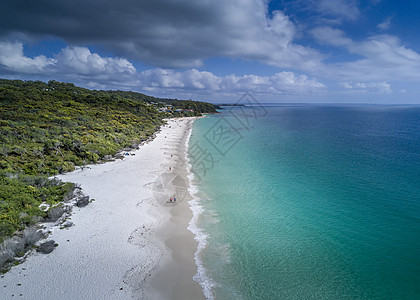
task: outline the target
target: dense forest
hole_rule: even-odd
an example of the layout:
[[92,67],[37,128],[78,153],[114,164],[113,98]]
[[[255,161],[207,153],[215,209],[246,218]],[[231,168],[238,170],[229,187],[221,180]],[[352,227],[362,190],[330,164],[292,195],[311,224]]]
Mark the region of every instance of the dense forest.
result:
[[69,83],[32,81],[0,80],[0,243],[6,237],[46,217],[47,213],[38,208],[41,203],[56,204],[74,190],[72,184],[65,184],[56,180],[48,180],[49,176],[74,170],[75,166],[79,166],[109,159],[113,155],[125,148],[135,148],[154,134],[163,123],[164,118],[183,116],[198,116],[204,113],[214,113],[218,107],[208,103],[195,101],[185,101],[174,99],[161,99],[134,92],[116,91],[98,91],[81,88]]

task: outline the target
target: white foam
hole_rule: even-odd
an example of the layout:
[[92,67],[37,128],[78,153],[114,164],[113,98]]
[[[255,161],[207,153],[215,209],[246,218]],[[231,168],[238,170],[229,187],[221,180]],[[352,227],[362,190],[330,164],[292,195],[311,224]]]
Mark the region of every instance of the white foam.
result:
[[187,174],[189,185],[188,189],[189,193],[193,199],[188,202],[193,215],[193,216],[188,225],[187,229],[193,233],[195,239],[198,243],[197,251],[195,253],[195,260],[197,267],[197,273],[193,279],[201,285],[204,294],[207,299],[211,300],[215,299],[212,290],[216,284],[212,281],[205,268],[202,261],[201,256],[202,251],[206,248],[207,244],[208,235],[198,226],[198,221],[203,212],[203,208],[200,204],[200,198],[198,195],[198,187],[194,183],[194,176],[188,155],[188,149],[190,137],[192,132],[192,128],[191,128],[185,143],[185,158],[188,176]]

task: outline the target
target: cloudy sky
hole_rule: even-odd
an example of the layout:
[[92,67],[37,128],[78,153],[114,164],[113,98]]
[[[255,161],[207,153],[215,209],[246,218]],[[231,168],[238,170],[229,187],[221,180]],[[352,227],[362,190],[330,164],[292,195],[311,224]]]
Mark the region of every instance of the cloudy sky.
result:
[[68,1],[46,0],[1,0],[0,5],[0,78],[35,80],[60,80],[95,89],[116,89],[137,91],[156,96],[223,102],[234,102],[247,90],[261,102],[352,102],[385,103],[420,103],[420,2],[416,0],[227,0],[78,0]]

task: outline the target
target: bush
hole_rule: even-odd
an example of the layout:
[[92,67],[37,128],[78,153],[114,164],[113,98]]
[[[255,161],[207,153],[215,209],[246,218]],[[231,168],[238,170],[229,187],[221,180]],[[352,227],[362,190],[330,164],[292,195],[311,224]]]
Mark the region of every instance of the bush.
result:
[[159,99],[138,93],[117,91],[93,91],[77,87],[72,84],[51,81],[47,83],[15,80],[0,80],[0,242],[6,237],[46,216],[38,207],[44,201],[52,206],[62,201],[71,187],[54,180],[50,181],[46,177],[74,170],[75,166],[96,162],[107,155],[113,155],[124,147],[131,147],[143,141],[154,133],[163,122],[163,118],[175,116],[175,114],[158,112],[158,107],[164,105],[160,102],[172,105],[174,109],[193,109],[195,114],[202,112],[215,112],[215,107],[209,103],[168,99]]
[[16,231],[31,225],[44,218],[48,215],[39,209],[39,205],[44,201],[53,206],[63,201],[65,197],[71,197],[75,187],[73,183],[63,183],[55,178],[50,180],[44,176],[39,176],[4,174],[0,174],[0,243],[7,236],[12,236]]
[[42,238],[43,238],[43,234],[42,231],[37,228],[31,228],[31,227],[25,229],[22,234],[22,238],[25,246],[28,247],[28,246],[31,247],[32,246]]
[[65,212],[65,210],[63,206],[56,206],[58,207],[53,207],[48,210],[48,219],[51,221],[55,221],[59,219]]
[[25,253],[26,250],[31,247],[43,237],[42,231],[37,228],[26,228],[22,233],[22,237],[16,236],[11,237],[4,240],[0,245],[0,269],[2,269],[6,263],[13,261],[15,256],[19,256]]

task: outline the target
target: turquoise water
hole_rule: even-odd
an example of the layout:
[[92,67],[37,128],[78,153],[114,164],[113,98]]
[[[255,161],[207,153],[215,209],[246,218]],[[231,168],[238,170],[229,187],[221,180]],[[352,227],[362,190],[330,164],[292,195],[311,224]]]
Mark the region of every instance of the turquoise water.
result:
[[[202,231],[197,237],[205,248],[197,254],[200,263],[204,269],[197,280],[201,282],[209,298],[220,299],[420,299],[420,107],[378,106],[282,106],[278,107],[265,107],[265,113],[246,119],[240,116],[245,108],[234,108],[230,113],[226,111],[196,121],[189,141],[191,162],[196,174],[194,182],[198,189],[197,195],[200,211],[195,206],[196,224]],[[246,108],[248,115],[253,115],[252,108]],[[202,156],[197,155],[197,148],[202,152]]]

